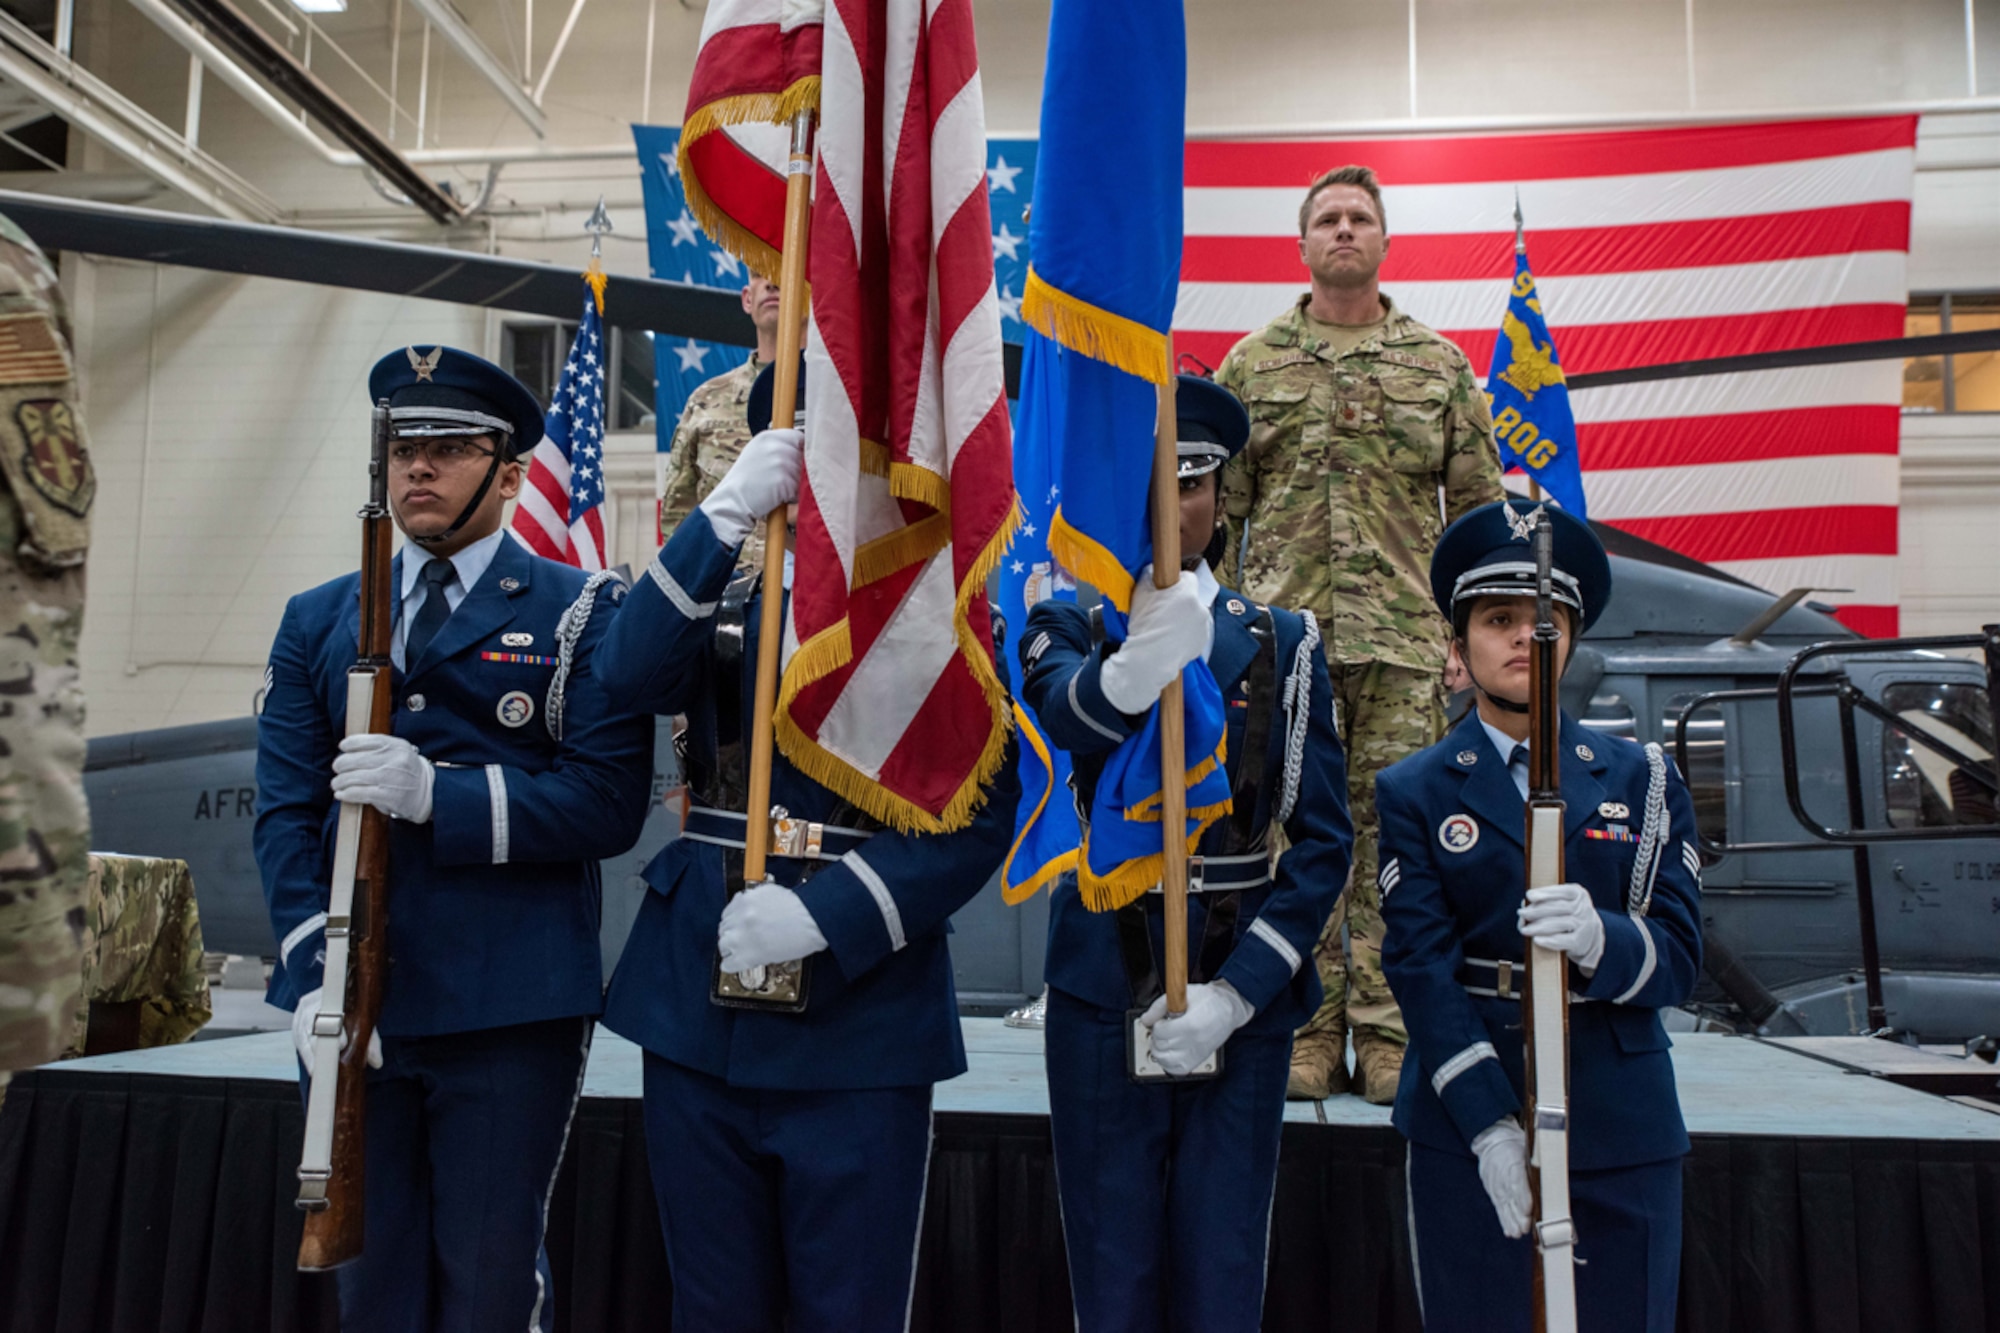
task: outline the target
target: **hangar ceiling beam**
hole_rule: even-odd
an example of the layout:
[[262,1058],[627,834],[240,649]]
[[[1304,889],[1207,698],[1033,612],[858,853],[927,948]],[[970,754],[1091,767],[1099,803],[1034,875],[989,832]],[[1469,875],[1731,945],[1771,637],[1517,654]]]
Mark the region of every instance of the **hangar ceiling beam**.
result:
[[221,216],[241,220],[274,220],[281,214],[277,204],[210,155],[185,142],[182,133],[158,120],[61,53],[11,16],[0,11],[0,75],[59,116],[171,188]]
[[178,7],[213,41],[318,120],[388,184],[441,225],[459,221],[466,211],[458,200],[416,168],[291,53],[254,24],[228,0],[177,0]]
[[[145,262],[200,268],[429,299],[574,320],[584,286],[575,267],[451,249],[286,227],[255,224],[0,189],[0,210],[45,247]],[[745,347],[755,345],[755,332],[736,292],[644,278],[613,276],[605,294],[605,321],[612,325]]]
[[[265,117],[330,165],[343,165],[336,151],[328,145],[288,106],[201,31],[162,0],[131,0],[131,4]],[[354,157],[351,164],[359,166],[360,158]]]
[[524,121],[538,138],[546,137],[546,116],[539,104],[541,89],[537,89],[532,98],[506,67],[477,35],[449,0],[413,0],[414,6],[427,17],[433,26],[500,95],[510,109]]

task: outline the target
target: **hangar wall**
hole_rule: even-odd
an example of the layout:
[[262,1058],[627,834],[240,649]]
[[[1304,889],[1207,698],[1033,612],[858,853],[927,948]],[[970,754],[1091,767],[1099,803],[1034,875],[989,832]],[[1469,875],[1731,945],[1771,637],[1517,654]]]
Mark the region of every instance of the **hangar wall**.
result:
[[[366,430],[364,374],[377,355],[405,343],[449,341],[498,356],[502,317],[453,305],[66,255],[101,500],[84,649],[93,735],[206,720],[246,711],[287,596],[353,566]],[[1189,127],[1199,133],[1475,116],[1818,108],[1943,99],[2000,95],[2000,0],[1976,0],[1977,72],[1967,70],[1963,0],[1541,0],[1190,0]],[[589,254],[579,226],[601,192],[618,228],[604,255],[613,274],[646,271],[637,169],[629,160],[572,160],[508,166],[489,215],[446,235],[377,198],[358,174],[311,161],[287,137],[211,78],[203,105],[202,144],[311,224],[581,265]],[[1904,418],[1902,562],[1905,631],[1960,629],[2000,614],[1990,571],[2000,567],[2000,414]],[[590,0],[547,95],[552,149],[622,144],[648,95],[654,121],[677,120],[700,20],[699,0]],[[2000,290],[2000,114],[1926,116],[1920,140],[1911,277],[1913,290]],[[186,96],[186,57],[124,0],[81,0],[78,51],[85,63],[165,120],[179,124]],[[979,0],[985,95],[994,131],[1032,131],[1037,113],[1047,0]],[[442,42],[434,42],[426,86],[424,144],[525,143],[527,130]],[[650,556],[653,438],[635,433],[612,437],[608,513],[616,558],[636,563]],[[404,14],[398,74],[406,102],[419,78],[420,21],[392,0],[352,0],[348,14],[321,16],[325,30],[380,79],[388,67],[390,12]],[[75,135],[70,160],[134,203],[174,207],[129,166]],[[494,50],[518,60],[520,7],[479,1],[464,7]],[[314,66],[365,115],[385,105],[357,76],[322,56]],[[568,7],[544,4],[536,18],[537,71]],[[644,83],[648,10],[655,30],[650,95]],[[475,168],[437,170],[474,187]],[[416,126],[405,116],[397,137],[409,145]]]

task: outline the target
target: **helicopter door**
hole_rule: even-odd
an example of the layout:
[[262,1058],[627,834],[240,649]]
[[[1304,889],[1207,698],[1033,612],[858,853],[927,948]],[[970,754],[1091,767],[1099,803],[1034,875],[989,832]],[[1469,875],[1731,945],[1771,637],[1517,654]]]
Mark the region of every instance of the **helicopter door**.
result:
[[[1984,678],[1970,664],[1941,661],[1852,662],[1849,669],[1854,684],[1888,713],[1953,752],[1948,755],[1863,713],[1857,717],[1857,745],[1870,828],[1943,829],[1996,824],[1995,729]],[[1988,839],[1878,843],[1870,847],[1881,948],[1885,968],[1917,971],[1994,971],[2000,927],[2000,836]]]

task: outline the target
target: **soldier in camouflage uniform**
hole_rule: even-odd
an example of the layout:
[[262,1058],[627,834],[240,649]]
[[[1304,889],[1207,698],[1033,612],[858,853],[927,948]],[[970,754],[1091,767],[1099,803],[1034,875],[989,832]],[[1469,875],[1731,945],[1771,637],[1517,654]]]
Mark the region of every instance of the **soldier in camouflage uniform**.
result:
[[81,977],[88,1022],[79,1022],[65,1056],[177,1044],[188,1040],[208,1022],[212,1013],[194,885],[188,863],[178,859],[92,853],[89,858],[86,918],[88,937]]
[[1435,742],[1444,731],[1443,675],[1449,634],[1431,599],[1427,573],[1434,546],[1449,520],[1503,495],[1486,400],[1462,350],[1382,297],[1377,278],[1388,241],[1378,185],[1366,167],[1345,167],[1317,179],[1300,208],[1301,254],[1312,276],[1312,290],[1266,328],[1239,341],[1216,375],[1246,403],[1254,423],[1249,447],[1224,470],[1223,491],[1230,546],[1223,575],[1253,598],[1315,612],[1322,625],[1347,754],[1350,809],[1356,836],[1352,882],[1315,952],[1326,1002],[1295,1040],[1291,1094],[1320,1098],[1346,1089],[1345,1038],[1352,1027],[1362,1095],[1384,1105],[1393,1099],[1407,1035],[1381,969],[1374,780],[1380,769]]
[[23,231],[0,216],[0,1073],[48,1062],[65,1047],[83,1002],[82,967],[89,830],[82,780],[84,710],[77,656],[85,590],[84,567],[95,481],[85,446],[67,316],[52,267]]
[[[751,437],[746,415],[748,396],[760,370],[775,358],[779,312],[779,290],[776,284],[753,274],[742,291],[742,302],[757,330],[757,349],[751,360],[702,384],[688,398],[667,455],[661,493],[659,540],[663,545],[679,523],[716,487]],[[738,560],[752,568],[762,565],[763,535],[760,527],[747,538]]]

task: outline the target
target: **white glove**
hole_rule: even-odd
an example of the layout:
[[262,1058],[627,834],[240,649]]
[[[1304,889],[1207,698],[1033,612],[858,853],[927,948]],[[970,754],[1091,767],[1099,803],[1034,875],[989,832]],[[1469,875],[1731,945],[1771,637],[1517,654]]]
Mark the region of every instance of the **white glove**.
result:
[[1502,1231],[1509,1238],[1520,1238],[1528,1233],[1531,1221],[1532,1200],[1527,1170],[1527,1139],[1522,1127],[1510,1117],[1496,1122],[1473,1139],[1471,1146],[1476,1157],[1481,1181],[1495,1210]]
[[342,738],[333,767],[332,793],[342,802],[369,805],[394,818],[422,825],[431,819],[434,769],[410,742],[399,737],[371,733]]
[[1549,948],[1565,952],[1584,972],[1594,972],[1602,956],[1605,940],[1603,921],[1587,890],[1578,883],[1565,883],[1528,890],[1524,906],[1518,912],[1519,929],[1522,935]]
[[1195,574],[1183,570],[1176,583],[1165,589],[1155,588],[1150,563],[1142,569],[1133,592],[1127,638],[1104,663],[1099,683],[1106,700],[1125,714],[1144,714],[1155,704],[1162,689],[1178,677],[1185,665],[1206,656],[1212,625],[1211,609],[1202,602]]
[[738,547],[770,513],[799,499],[803,461],[803,432],[794,428],[766,430],[752,438],[716,488],[699,505],[718,539],[727,546]]
[[1187,1008],[1183,1014],[1168,1017],[1165,996],[1156,999],[1138,1021],[1151,1032],[1153,1058],[1169,1075],[1184,1076],[1203,1064],[1232,1034],[1255,1015],[1250,1005],[1227,981],[1192,984],[1187,989]]
[[[312,1026],[318,1011],[323,988],[316,988],[300,997],[292,1018],[292,1036],[299,1058],[310,1078],[314,1071],[314,1042]],[[383,1063],[382,1049],[379,1032],[371,1031],[366,1065],[372,1068],[381,1068]],[[348,1034],[343,1030],[341,1048],[344,1052],[348,1045]]]
[[827,948],[827,941],[807,907],[793,890],[767,880],[733,896],[723,910],[717,935],[723,972],[740,973],[756,968],[798,960]]

